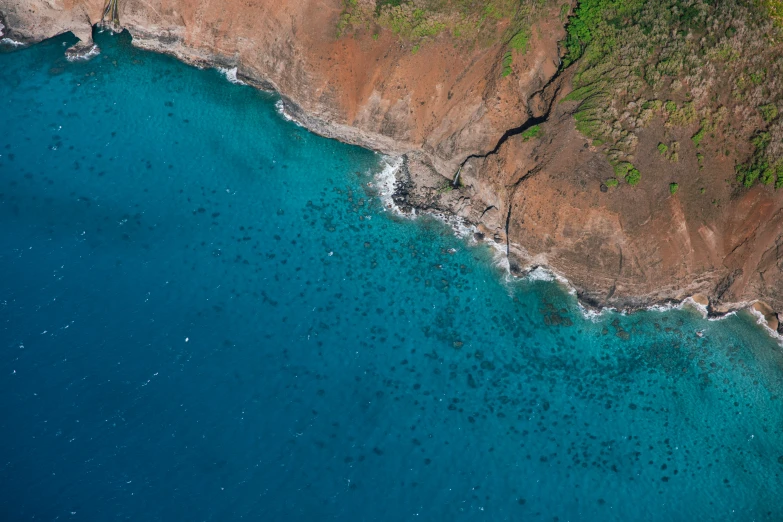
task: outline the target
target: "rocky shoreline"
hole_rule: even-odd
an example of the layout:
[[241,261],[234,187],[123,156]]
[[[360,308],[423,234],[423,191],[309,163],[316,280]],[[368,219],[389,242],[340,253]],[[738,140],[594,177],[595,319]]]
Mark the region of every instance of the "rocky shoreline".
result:
[[[783,321],[768,304],[761,301],[715,304],[702,294],[689,295],[681,299],[646,299],[641,297],[629,299],[610,305],[594,298],[589,289],[577,287],[566,275],[559,273],[548,265],[531,265],[521,268],[517,265],[510,265],[506,256],[506,268],[510,276],[520,278],[527,278],[537,271],[543,270],[575,296],[586,316],[599,315],[606,310],[628,313],[647,310],[672,309],[691,306],[699,311],[707,320],[719,320],[746,309],[758,318],[758,323],[783,345]],[[412,177],[409,170],[407,156],[402,156],[400,164],[394,171],[393,191],[390,198],[394,207],[392,210],[402,215],[430,214],[438,217],[459,216],[451,210],[438,205],[422,204],[422,195]],[[502,242],[500,237],[489,237],[479,230],[479,224],[465,221],[463,225],[471,228],[473,240],[477,243],[487,243],[496,247]]]

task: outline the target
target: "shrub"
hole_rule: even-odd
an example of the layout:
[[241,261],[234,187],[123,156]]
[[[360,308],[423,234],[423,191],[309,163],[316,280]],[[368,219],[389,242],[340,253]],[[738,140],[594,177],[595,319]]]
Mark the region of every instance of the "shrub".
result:
[[775,179],[775,173],[772,167],[768,166],[760,172],[759,179],[762,184],[767,185],[771,184]]
[[627,175],[626,180],[629,185],[634,186],[638,184],[641,178],[641,172],[637,169],[633,168]]
[[504,56],[502,62],[502,74],[501,72],[502,77],[506,77],[510,75],[513,71],[511,66],[513,62],[513,55],[511,51],[507,51]]
[[678,183],[670,183],[669,188],[671,195],[675,195],[678,191],[679,187]]
[[521,135],[524,141],[528,141],[531,139],[535,139],[539,138],[543,135],[543,131],[539,125],[534,125],[524,131]]
[[571,9],[571,7],[570,3],[565,3],[560,6],[559,21],[564,22],[568,16],[569,13]]
[[671,146],[671,152],[668,158],[670,161],[675,163],[679,161],[679,142],[675,141],[674,141]]
[[526,28],[521,30],[514,35],[509,43],[510,48],[515,51],[526,52],[530,36],[530,31]]
[[765,122],[769,123],[773,121],[778,115],[778,111],[777,106],[773,103],[768,103],[770,104],[763,105],[758,108]]
[[738,165],[736,170],[737,174],[737,181],[743,184],[746,189],[752,187],[755,182],[767,168],[766,163],[754,163]]
[[[757,150],[742,172],[742,184],[752,183],[756,179],[769,179],[761,165],[762,160],[771,165],[783,158],[783,147],[780,140],[783,125],[779,125],[783,85],[783,30],[772,27],[770,16],[783,25],[783,0],[636,0],[579,0],[568,20],[563,67],[575,64],[573,91],[565,100],[580,102],[574,113],[577,129],[590,138],[600,141],[604,151],[616,162],[630,159],[634,153],[640,130],[656,117],[662,117],[667,127],[684,127],[700,121],[698,129],[690,136],[695,147],[700,147],[706,138],[719,136],[725,144],[721,149],[737,150],[729,156],[742,158],[744,148],[740,142],[750,140]],[[670,142],[659,151],[673,162],[679,156]],[[761,125],[761,119],[745,117],[757,109],[767,125]],[[703,156],[698,156],[700,169],[704,166]],[[769,131],[770,140],[761,131]]]
[[757,150],[763,152],[771,142],[771,136],[769,132],[762,131],[755,134],[751,141],[751,142]]
[[700,144],[706,134],[706,129],[703,125],[697,132],[697,133],[692,136],[691,139],[696,147],[699,147]]
[[762,0],[762,3],[767,10],[769,15],[778,26],[783,26],[783,1],[779,0]]
[[755,85],[760,85],[764,80],[766,76],[766,70],[762,70],[762,71],[755,72],[750,74],[750,78],[751,82]]
[[663,143],[659,143],[657,147],[657,149],[662,155],[666,155],[669,149],[669,147],[665,144]]
[[627,175],[635,167],[631,163],[627,162],[622,162],[613,166],[614,170],[615,176],[623,180]]
[[620,162],[613,166],[616,178],[623,179],[632,186],[638,184],[641,178],[639,170],[634,167],[634,165],[629,162]]
[[618,186],[620,184],[619,183],[618,179],[614,178],[610,178],[605,181],[605,185],[610,188],[614,188]]

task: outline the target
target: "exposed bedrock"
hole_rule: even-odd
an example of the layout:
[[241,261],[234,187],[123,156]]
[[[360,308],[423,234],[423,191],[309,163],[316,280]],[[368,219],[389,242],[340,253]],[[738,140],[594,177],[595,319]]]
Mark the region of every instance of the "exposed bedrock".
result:
[[[634,188],[625,184],[607,191],[602,182],[613,175],[608,161],[574,127],[571,102],[560,101],[570,88],[569,70],[558,76],[559,42],[565,34],[556,12],[535,26],[527,52],[514,63],[514,73],[504,79],[498,72],[506,46],[461,48],[445,37],[434,39],[415,54],[387,30],[374,38],[336,37],[337,20],[342,8],[342,0],[120,0],[120,21],[138,47],[173,54],[190,63],[238,68],[238,75],[260,87],[278,90],[295,117],[317,133],[408,158],[406,204],[460,215],[478,227],[483,235],[507,251],[512,271],[521,272],[532,266],[547,266],[570,279],[585,303],[632,308],[704,294],[717,314],[733,304],[762,300],[771,324],[775,311],[783,311],[783,192],[758,185],[745,191],[717,181],[710,198],[698,198],[695,161],[665,162],[654,149],[664,131],[653,124],[641,133],[636,161],[645,180]],[[85,46],[91,45],[91,27],[102,19],[105,0],[0,0],[0,10],[9,38],[34,42],[71,30]],[[718,181],[732,178],[734,164],[722,156],[707,158],[704,168]],[[538,122],[543,133],[541,139],[526,139],[523,131]],[[669,183],[675,181],[681,186],[676,196],[669,193]],[[690,135],[679,139],[688,148]],[[458,187],[450,188],[459,171]]]

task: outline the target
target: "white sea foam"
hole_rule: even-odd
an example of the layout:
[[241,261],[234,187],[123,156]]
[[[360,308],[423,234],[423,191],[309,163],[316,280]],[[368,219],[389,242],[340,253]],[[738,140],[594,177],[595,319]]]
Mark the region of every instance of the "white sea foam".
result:
[[492,240],[485,240],[484,244],[488,245],[493,251],[493,266],[503,270],[505,273],[505,279],[506,283],[512,282],[513,278],[510,271],[510,264],[507,252],[507,247]]
[[525,279],[532,281],[553,281],[559,283],[571,295],[576,295],[576,289],[567,278],[548,267],[538,266],[529,271],[525,275]]
[[663,313],[668,312],[674,310],[679,310],[683,308],[685,301],[677,302],[662,304],[655,304],[644,308],[646,311]]
[[555,279],[554,274],[550,271],[544,268],[539,266],[528,272],[524,277],[530,281],[554,281]]
[[614,313],[616,314],[625,315],[621,312],[618,312],[616,308],[610,307],[604,307],[597,310],[585,307],[582,303],[578,302],[578,307],[581,313],[584,318],[593,322],[598,322],[606,316]]
[[757,324],[758,324],[764,328],[770,336],[777,340],[780,345],[783,346],[783,335],[769,327],[763,313],[762,313],[751,306],[746,309],[755,316]]
[[287,121],[292,121],[296,122],[294,118],[286,111],[284,102],[282,100],[279,100],[275,103],[275,107],[278,113]]
[[468,239],[472,237],[476,230],[473,226],[468,223],[462,218],[458,216],[445,214],[433,211],[434,212],[427,212],[427,214],[437,219],[450,227],[456,236],[464,239]]
[[708,318],[708,309],[706,305],[701,304],[697,302],[691,297],[687,297],[687,298],[681,302],[685,306],[690,306],[697,310],[701,314],[703,318]]
[[66,54],[66,59],[71,62],[82,61],[87,61],[100,54],[100,48],[96,45],[92,45],[88,51],[84,53],[72,54]]
[[240,85],[245,85],[245,83],[237,78],[237,74],[238,70],[237,67],[229,68],[224,68],[218,67],[217,69],[230,83]]
[[14,40],[10,38],[3,38],[1,39],[0,40],[0,44],[1,44],[14,47],[24,47],[26,44]]
[[[374,177],[374,182],[378,191],[378,195],[385,209],[397,215],[403,215],[401,209],[394,203],[393,198],[395,187],[397,181],[396,177],[397,173],[403,164],[403,159],[400,157],[383,157],[382,161],[384,166]],[[285,110],[282,106],[282,102],[278,101],[281,105],[280,111]]]
[[711,317],[708,318],[708,321],[720,321],[735,316],[737,313],[737,311],[731,311],[723,315]]

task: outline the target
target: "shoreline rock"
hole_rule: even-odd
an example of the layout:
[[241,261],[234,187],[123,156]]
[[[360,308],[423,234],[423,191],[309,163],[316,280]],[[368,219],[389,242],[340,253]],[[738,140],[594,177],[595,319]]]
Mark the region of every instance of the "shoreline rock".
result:
[[756,311],[763,316],[763,318],[769,328],[774,331],[780,333],[780,322],[778,318],[778,314],[767,304],[761,301],[757,301],[751,305],[752,309]]
[[[551,266],[530,264],[524,267],[506,267],[509,275],[521,279],[530,277],[531,273],[542,269],[550,274],[552,279],[563,285],[568,291],[576,296],[578,304],[588,313],[601,314],[605,309],[626,313],[655,310],[681,308],[689,305],[701,312],[705,319],[716,320],[744,310],[757,310],[762,306],[769,330],[783,335],[783,321],[777,322],[778,315],[767,305],[758,301],[751,304],[746,302],[724,303],[715,307],[706,295],[699,293],[678,298],[667,298],[659,299],[636,296],[619,302],[611,303],[598,299],[588,290],[578,288],[566,275],[558,273]],[[403,156],[403,163],[397,171],[392,198],[397,210],[405,215],[414,215],[421,213],[439,216],[457,214],[444,209],[440,205],[428,206],[420,202],[412,203],[411,199],[416,197],[416,185],[412,180],[408,166],[409,162],[408,156]],[[499,237],[489,235],[484,226],[467,221],[473,229],[472,239],[477,243],[483,243],[492,246],[500,241]]]
[[65,52],[66,59],[70,61],[87,61],[100,54],[100,50],[99,46],[91,42],[89,43],[84,43],[80,42],[68,48]]

